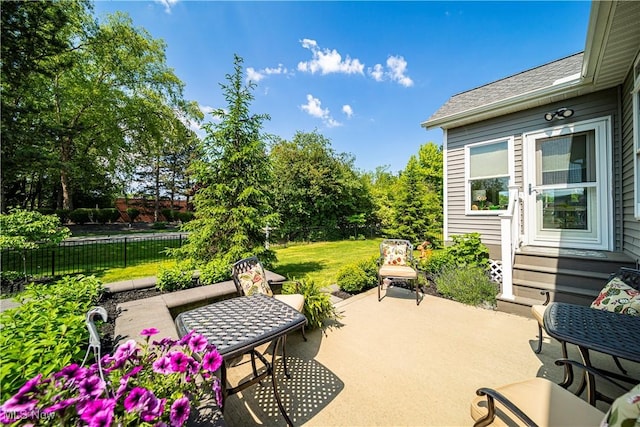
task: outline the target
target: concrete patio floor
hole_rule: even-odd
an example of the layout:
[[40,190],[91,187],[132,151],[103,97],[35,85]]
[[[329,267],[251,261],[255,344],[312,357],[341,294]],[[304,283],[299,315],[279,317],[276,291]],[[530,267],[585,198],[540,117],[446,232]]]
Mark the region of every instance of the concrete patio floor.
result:
[[[281,363],[277,363],[278,385],[286,410],[295,425],[316,426],[464,426],[473,424],[468,410],[477,388],[497,386],[538,376],[560,382],[563,370],[552,362],[561,356],[560,345],[546,336],[542,353],[537,356],[533,351],[537,342],[537,324],[534,320],[514,315],[469,306],[428,295],[416,307],[414,294],[404,289],[391,287],[383,300],[378,303],[375,289],[336,304],[343,317],[339,323],[325,330],[307,331],[308,342],[304,342],[300,333],[294,333],[288,338],[287,359],[292,376],[289,380],[284,377]],[[268,426],[285,425],[274,398],[270,382],[266,381],[228,398],[224,413],[227,424],[231,426],[263,425]],[[246,361],[228,371],[232,383],[251,376],[250,363]],[[613,369],[612,359],[595,353],[593,360],[597,366],[605,365]],[[625,363],[632,375],[640,378],[640,368],[637,364]],[[580,360],[576,349],[570,348],[570,358]],[[604,411],[609,406],[600,401],[597,406]]]

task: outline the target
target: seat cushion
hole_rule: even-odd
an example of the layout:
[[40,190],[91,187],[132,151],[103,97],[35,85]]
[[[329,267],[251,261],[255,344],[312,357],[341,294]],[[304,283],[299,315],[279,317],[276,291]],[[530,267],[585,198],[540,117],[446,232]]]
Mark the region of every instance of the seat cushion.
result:
[[627,393],[617,398],[612,404],[606,415],[606,419],[602,426],[608,427],[635,426],[640,425],[640,384],[638,384]]
[[[512,402],[540,426],[600,426],[605,414],[572,393],[549,380],[542,378],[534,378],[532,379],[495,388],[499,392]],[[496,401],[496,418],[492,425],[501,426],[523,425],[523,423],[502,405]],[[478,396],[471,402],[471,416],[475,421],[487,414],[487,396]]]
[[382,277],[389,277],[411,279],[417,279],[417,271],[410,267],[405,265],[383,265],[379,270],[379,275]]
[[531,307],[531,311],[533,316],[537,321],[540,325],[543,325],[543,319],[544,313],[547,307],[547,306],[540,304],[536,304]]
[[304,305],[304,299],[303,295],[299,294],[278,294],[273,297],[285,303],[299,312],[302,312]]

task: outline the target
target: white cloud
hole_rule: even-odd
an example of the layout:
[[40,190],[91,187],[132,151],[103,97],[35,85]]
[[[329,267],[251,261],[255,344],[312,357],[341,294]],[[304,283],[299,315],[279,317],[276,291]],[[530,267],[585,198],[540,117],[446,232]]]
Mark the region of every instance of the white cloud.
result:
[[383,81],[387,79],[396,82],[405,87],[411,87],[414,83],[412,79],[406,75],[407,67],[407,61],[401,56],[390,56],[386,62],[386,69],[380,64],[376,64],[373,68],[369,68],[368,71],[369,75],[375,80],[379,82]]
[[321,106],[321,101],[309,94],[307,96],[307,103],[299,107],[313,117],[320,118],[327,127],[334,127],[342,125],[332,117],[328,108],[323,109]]
[[247,74],[246,81],[252,81],[258,83],[266,77],[270,75],[279,75],[290,74],[288,69],[281,64],[280,64],[275,68],[268,67],[261,70],[257,70],[251,67],[247,67]]
[[167,14],[171,14],[171,8],[180,0],[155,0],[155,2],[160,4],[163,5]]
[[261,81],[265,76],[266,75],[258,71],[251,67],[247,67],[247,80],[249,80],[257,83]]
[[351,106],[349,105],[343,105],[342,110],[343,113],[349,118],[351,118],[353,114],[353,110]]
[[387,66],[390,70],[389,73],[392,80],[397,82],[403,86],[408,87],[413,85],[412,79],[405,75],[407,67],[407,63],[405,59],[401,56],[390,56],[387,60]]
[[357,59],[353,59],[348,56],[343,60],[341,54],[336,50],[324,49],[320,49],[316,41],[304,38],[301,42],[303,48],[310,49],[313,55],[313,59],[309,61],[303,61],[298,63],[297,70],[304,72],[309,72],[313,74],[319,71],[322,75],[333,73],[356,74],[363,74],[364,65]]

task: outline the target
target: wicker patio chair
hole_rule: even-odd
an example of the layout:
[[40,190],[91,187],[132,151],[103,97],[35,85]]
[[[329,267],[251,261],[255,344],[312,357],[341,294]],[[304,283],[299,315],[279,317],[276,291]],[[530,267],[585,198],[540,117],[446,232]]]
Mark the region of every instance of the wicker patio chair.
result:
[[409,241],[398,239],[386,239],[381,242],[380,247],[380,256],[378,260],[378,300],[381,301],[381,291],[384,279],[395,280],[401,280],[415,283],[416,300],[416,304],[419,304],[419,291],[418,274],[415,261],[413,257],[413,246]]

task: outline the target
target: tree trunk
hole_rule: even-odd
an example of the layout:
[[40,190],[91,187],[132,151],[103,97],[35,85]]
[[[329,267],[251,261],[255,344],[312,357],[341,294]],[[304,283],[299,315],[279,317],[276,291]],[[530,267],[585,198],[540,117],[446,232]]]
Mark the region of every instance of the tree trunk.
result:
[[68,168],[70,164],[71,156],[71,149],[73,142],[70,137],[61,137],[62,146],[61,144],[61,168],[60,172],[62,195],[63,202],[62,209],[73,210],[73,205],[72,196],[73,198],[72,180]]
[[158,160],[155,165],[154,172],[154,196],[155,200],[154,211],[154,222],[158,222],[160,203],[160,163]]

